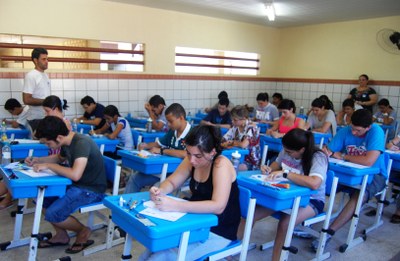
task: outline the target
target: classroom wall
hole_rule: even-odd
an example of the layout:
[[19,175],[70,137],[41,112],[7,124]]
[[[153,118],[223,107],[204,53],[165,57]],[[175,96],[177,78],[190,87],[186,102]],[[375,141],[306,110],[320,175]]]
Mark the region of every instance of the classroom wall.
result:
[[[312,100],[321,94],[325,94],[332,98],[336,109],[340,107],[350,89],[356,86],[356,80],[359,74],[366,73],[379,82],[373,85],[381,97],[388,97],[393,107],[399,108],[400,78],[398,71],[400,57],[387,54],[376,48],[374,35],[380,27],[398,28],[400,16],[384,18],[281,29],[277,29],[255,25],[200,16],[96,0],[60,0],[56,1],[46,0],[29,1],[17,0],[0,0],[0,33],[5,33],[120,41],[141,42],[146,44],[146,71],[140,74],[118,73],[98,73],[93,75],[74,73],[49,71],[52,84],[52,93],[68,100],[71,106],[66,114],[71,117],[83,113],[79,101],[85,95],[92,95],[97,101],[106,105],[115,104],[123,114],[130,112],[134,115],[142,115],[144,102],[155,93],[165,97],[168,104],[178,102],[194,114],[198,109],[214,104],[219,91],[226,90],[233,103],[255,105],[257,92],[266,91],[271,95],[274,91],[282,92],[285,97],[293,99],[298,106],[303,106],[308,109]],[[239,51],[256,52],[261,54],[260,75],[256,77],[220,77],[198,76],[192,78],[174,73],[174,49],[176,45]],[[23,74],[28,70],[0,69],[0,106],[11,97],[21,100]],[[0,117],[8,115],[1,106]]]

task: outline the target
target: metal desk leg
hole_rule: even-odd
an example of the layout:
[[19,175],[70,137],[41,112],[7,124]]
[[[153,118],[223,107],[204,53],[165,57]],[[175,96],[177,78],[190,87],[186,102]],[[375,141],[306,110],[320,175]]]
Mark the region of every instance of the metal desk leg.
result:
[[128,234],[126,234],[125,242],[122,256],[121,257],[121,261],[126,260],[130,260],[132,257],[131,253],[130,255],[132,243],[132,237]]
[[188,246],[188,242],[190,233],[190,231],[187,231],[183,233],[181,237],[179,248],[177,259],[177,261],[184,261],[185,259]]
[[168,163],[164,163],[162,167],[162,171],[160,177],[160,183],[162,183],[166,178],[168,166]]
[[[281,253],[280,260],[286,260],[288,259],[289,251],[290,247],[291,249],[291,242],[294,228],[297,217],[301,197],[296,197],[293,204],[292,211],[290,217],[288,228],[286,235],[284,244]],[[297,251],[297,249],[293,249],[295,254]]]
[[355,212],[352,219],[349,232],[346,243],[341,246],[340,245],[339,251],[343,253],[348,249],[349,249],[365,241],[364,238],[366,237],[359,237],[355,239],[354,238],[354,237],[357,227],[359,219],[359,215],[361,210],[363,200],[368,179],[368,175],[365,175],[363,178],[362,184],[360,189],[359,196],[356,207]]
[[29,261],[34,261],[36,260],[38,241],[39,241],[37,237],[39,232],[40,222],[42,209],[45,190],[45,187],[39,187],[38,189],[38,193],[37,197],[36,204],[34,219],[31,237],[30,241],[29,254]]

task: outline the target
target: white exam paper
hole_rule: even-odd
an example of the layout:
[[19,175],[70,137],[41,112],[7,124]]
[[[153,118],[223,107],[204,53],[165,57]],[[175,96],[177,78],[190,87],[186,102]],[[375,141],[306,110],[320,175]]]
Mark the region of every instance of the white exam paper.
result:
[[[187,214],[186,213],[180,212],[165,212],[157,209],[153,201],[150,200],[143,203],[143,204],[146,208],[138,213],[140,213],[140,214],[158,218],[170,221],[175,221]],[[178,198],[174,198],[174,199],[179,200]]]

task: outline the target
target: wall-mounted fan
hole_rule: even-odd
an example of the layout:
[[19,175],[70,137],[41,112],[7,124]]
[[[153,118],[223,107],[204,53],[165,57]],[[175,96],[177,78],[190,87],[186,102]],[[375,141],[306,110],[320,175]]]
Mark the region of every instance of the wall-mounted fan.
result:
[[382,49],[390,53],[400,55],[400,32],[398,32],[392,29],[388,29],[386,28],[377,32],[376,38],[377,42]]

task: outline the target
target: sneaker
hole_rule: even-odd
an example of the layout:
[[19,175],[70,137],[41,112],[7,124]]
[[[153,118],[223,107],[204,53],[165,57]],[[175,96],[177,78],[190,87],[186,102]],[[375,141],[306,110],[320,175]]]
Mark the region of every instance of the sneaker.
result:
[[[319,238],[316,239],[311,242],[311,249],[316,253],[318,248],[319,242]],[[327,234],[326,238],[325,247],[327,246],[329,241],[330,241],[332,237],[331,235]]]
[[312,235],[300,229],[294,229],[293,234],[295,236],[300,238],[309,239],[313,237]]

